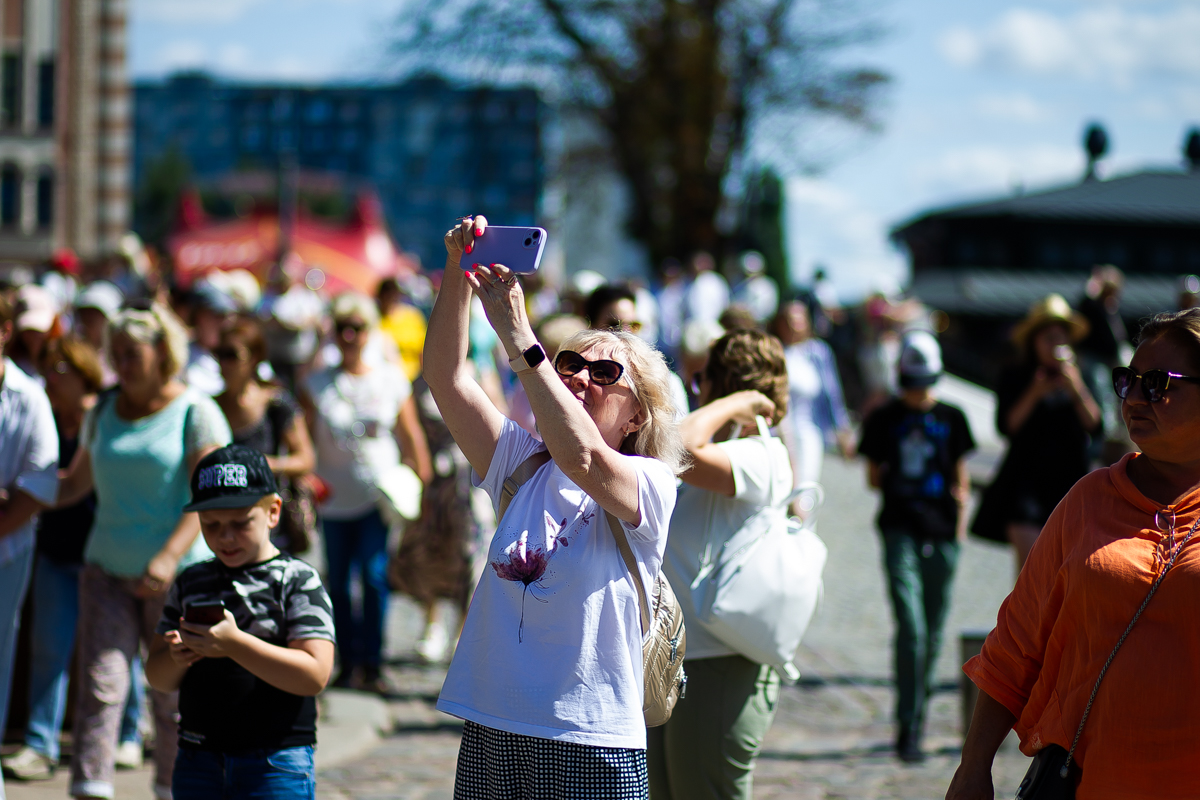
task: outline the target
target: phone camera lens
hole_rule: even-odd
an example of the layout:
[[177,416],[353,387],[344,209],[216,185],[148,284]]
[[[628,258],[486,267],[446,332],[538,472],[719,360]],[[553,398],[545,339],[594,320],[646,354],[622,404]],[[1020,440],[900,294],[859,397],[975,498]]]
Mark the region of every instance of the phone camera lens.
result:
[[532,238],[527,238],[524,242],[525,246],[530,246],[532,243]]
[[535,230],[532,234],[531,239],[535,240],[539,238],[540,232]]

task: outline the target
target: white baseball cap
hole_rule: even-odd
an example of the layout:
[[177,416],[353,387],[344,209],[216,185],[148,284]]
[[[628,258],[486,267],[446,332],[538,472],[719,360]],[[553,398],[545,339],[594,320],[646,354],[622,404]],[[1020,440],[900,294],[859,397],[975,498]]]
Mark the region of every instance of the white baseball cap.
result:
[[124,301],[123,295],[120,289],[109,281],[98,280],[82,288],[77,295],[74,305],[76,309],[92,308],[100,311],[111,321],[120,310]]
[[915,388],[931,386],[937,382],[943,371],[941,348],[935,336],[928,331],[919,330],[906,333],[903,338],[899,361],[899,383],[902,388]]
[[26,284],[20,288],[17,294],[17,313],[15,327],[17,331],[30,330],[46,333],[52,328],[58,310],[52,294],[47,290],[39,285],[33,284]]

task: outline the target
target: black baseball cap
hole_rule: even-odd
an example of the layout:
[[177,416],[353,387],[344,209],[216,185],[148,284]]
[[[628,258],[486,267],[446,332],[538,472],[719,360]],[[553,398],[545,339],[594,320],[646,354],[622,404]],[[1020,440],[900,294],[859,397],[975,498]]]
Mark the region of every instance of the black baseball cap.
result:
[[191,479],[192,502],[183,508],[184,512],[219,509],[245,508],[254,505],[264,497],[279,492],[275,477],[268,466],[265,456],[257,450],[243,445],[233,444],[219,449],[204,457],[199,463]]

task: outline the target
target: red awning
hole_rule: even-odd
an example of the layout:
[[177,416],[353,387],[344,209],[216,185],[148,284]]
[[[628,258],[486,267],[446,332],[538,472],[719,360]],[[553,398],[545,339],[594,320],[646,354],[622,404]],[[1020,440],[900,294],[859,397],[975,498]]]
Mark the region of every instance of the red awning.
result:
[[[292,276],[333,296],[350,288],[373,295],[380,279],[415,273],[418,265],[414,259],[397,251],[383,223],[377,199],[368,194],[360,195],[355,211],[344,224],[331,223],[300,213],[293,226],[287,269]],[[169,239],[169,249],[174,262],[176,281],[185,288],[211,270],[247,269],[264,283],[279,254],[280,233],[278,216],[273,212],[255,214],[247,218],[228,221],[209,220],[204,217],[194,196],[184,198],[179,230]]]

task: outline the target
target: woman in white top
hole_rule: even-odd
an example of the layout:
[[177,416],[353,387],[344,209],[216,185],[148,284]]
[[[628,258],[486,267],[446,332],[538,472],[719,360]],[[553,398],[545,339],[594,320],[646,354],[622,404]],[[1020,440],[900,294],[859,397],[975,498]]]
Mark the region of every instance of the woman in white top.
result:
[[[387,527],[377,507],[380,498],[379,477],[402,462],[412,467],[426,484],[433,478],[429,452],[408,379],[398,365],[385,361],[374,364],[363,355],[369,337],[378,329],[379,319],[374,301],[362,294],[347,292],[333,299],[332,310],[336,343],[342,363],[310,374],[299,397],[307,415],[317,454],[317,474],[330,488],[330,497],[320,506],[328,570],[327,584],[334,610],[341,673],[334,685],[382,691],[381,660],[388,598],[387,565]],[[351,601],[350,586],[352,573],[359,573],[363,595],[360,613],[355,613]]]
[[798,301],[791,301],[780,307],[771,329],[783,343],[789,384],[789,410],[780,422],[780,432],[791,454],[795,485],[819,480],[826,446],[834,440],[845,457],[852,458],[855,450],[854,440],[833,353],[828,344],[813,334],[808,306]]
[[[757,330],[730,331],[711,345],[706,366],[699,376],[700,407],[680,422],[681,435],[694,462],[684,476],[676,512],[672,519],[663,570],[674,587],[688,587],[698,574],[701,555],[708,543],[718,548],[766,505],[782,502],[793,489],[787,450],[780,439],[757,436],[756,415],[771,423],[785,416],[788,404],[788,377],[782,345],[775,337]],[[664,727],[651,729],[648,753],[653,800],[750,800],[755,758],[775,714],[780,678],[773,668],[750,661],[712,635],[691,615],[685,602],[687,692]],[[742,429],[755,434],[740,439]]]
[[[626,332],[584,331],[567,338],[551,364],[537,343],[526,316],[521,286],[508,268],[470,263],[475,237],[487,235],[485,218],[466,219],[445,236],[448,257],[439,297],[431,315],[424,356],[424,374],[454,438],[498,508],[503,482],[531,455],[546,450],[551,458],[527,479],[501,519],[488,551],[489,566],[477,587],[437,708],[466,720],[456,776],[455,798],[529,797],[647,798],[640,610],[634,579],[651,588],[659,570],[676,491],[675,478],[685,458],[674,420],[665,359],[650,346]],[[471,376],[468,364],[468,312],[472,291],[482,299],[487,315],[527,393],[544,445],[499,412]],[[605,516],[619,519],[639,565],[638,576],[628,574]]]

